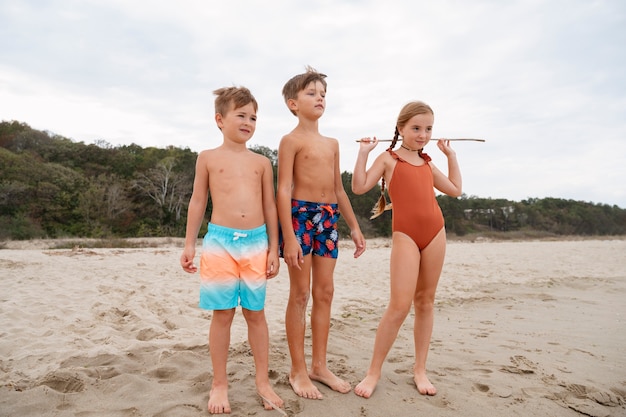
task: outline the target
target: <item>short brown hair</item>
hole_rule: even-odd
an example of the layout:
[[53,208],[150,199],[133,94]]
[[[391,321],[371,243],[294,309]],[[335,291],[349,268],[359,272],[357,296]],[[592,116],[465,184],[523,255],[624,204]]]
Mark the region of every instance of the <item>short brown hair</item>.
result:
[[217,96],[215,100],[215,113],[224,116],[229,109],[229,104],[233,103],[235,109],[242,107],[250,103],[253,104],[255,112],[258,110],[258,105],[256,100],[250,91],[250,90],[244,87],[225,87],[213,91],[213,94]]
[[[297,94],[308,86],[312,82],[321,82],[325,91],[327,87],[327,84],[325,80],[326,76],[325,74],[319,72],[310,66],[306,66],[306,72],[295,76],[288,80],[284,86],[282,92],[286,104],[291,99],[297,98]],[[295,116],[295,112],[291,111],[294,114]]]

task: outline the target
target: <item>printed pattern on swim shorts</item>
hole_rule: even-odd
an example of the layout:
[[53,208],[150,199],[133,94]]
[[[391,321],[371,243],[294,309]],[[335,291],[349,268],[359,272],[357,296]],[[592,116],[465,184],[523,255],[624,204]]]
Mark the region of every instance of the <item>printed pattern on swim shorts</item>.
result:
[[[302,249],[304,255],[311,253],[317,256],[333,258],[337,258],[338,254],[338,240],[337,223],[340,217],[337,203],[330,204],[318,203],[293,199],[292,202],[292,225],[297,239]],[[281,235],[280,249],[282,257],[283,244]]]

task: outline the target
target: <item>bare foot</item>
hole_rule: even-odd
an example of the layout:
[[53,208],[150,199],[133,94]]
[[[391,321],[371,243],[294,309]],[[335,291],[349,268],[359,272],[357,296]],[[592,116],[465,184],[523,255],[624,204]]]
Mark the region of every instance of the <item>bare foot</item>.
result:
[[378,377],[368,375],[356,386],[354,390],[355,394],[364,398],[370,398],[374,391],[376,387],[377,383],[379,379]]
[[295,393],[299,396],[310,399],[322,399],[323,395],[312,382],[308,375],[304,374],[296,375],[289,375],[289,381]]
[[208,404],[208,409],[209,413],[214,414],[229,414],[231,411],[230,405],[228,399],[228,387],[213,387],[210,392],[210,396]]
[[416,385],[417,389],[420,394],[425,395],[434,396],[437,392],[437,390],[424,373],[414,373],[414,381]]
[[263,402],[264,409],[269,410],[275,409],[279,410],[284,406],[284,402],[274,391],[268,384],[264,386],[257,386],[257,390],[260,397],[262,398]]
[[352,388],[350,384],[346,381],[341,379],[334,374],[326,368],[326,369],[318,373],[309,372],[309,378],[312,380],[317,381],[327,386],[333,390],[342,393],[346,393],[350,392]]

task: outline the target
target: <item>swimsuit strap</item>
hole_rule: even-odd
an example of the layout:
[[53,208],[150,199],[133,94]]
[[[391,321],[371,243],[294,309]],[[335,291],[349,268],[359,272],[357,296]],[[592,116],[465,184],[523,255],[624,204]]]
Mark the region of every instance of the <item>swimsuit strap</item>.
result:
[[[396,152],[391,149],[388,149],[389,154],[395,159],[402,162],[406,162],[406,160],[405,160],[399,156]],[[432,159],[428,154],[424,153],[422,153],[421,156],[424,160],[426,164],[430,162]]]
[[390,155],[392,158],[402,162],[405,162],[405,160],[400,157],[396,152],[391,149],[388,149],[388,151]]

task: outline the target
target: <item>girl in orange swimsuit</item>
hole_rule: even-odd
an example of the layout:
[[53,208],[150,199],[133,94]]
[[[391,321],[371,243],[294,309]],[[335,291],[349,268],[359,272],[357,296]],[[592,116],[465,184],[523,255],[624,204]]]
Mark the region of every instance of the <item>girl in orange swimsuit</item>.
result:
[[[426,362],[433,325],[433,310],[436,287],[443,267],[446,243],[444,220],[433,189],[456,198],[462,193],[461,174],[454,150],[450,146],[449,141],[439,140],[436,144],[448,159],[448,175],[441,172],[432,162],[430,157],[422,151],[431,138],[434,114],[428,105],[419,101],[409,103],[403,107],[398,117],[393,141],[389,149],[378,156],[369,169],[366,169],[368,156],[378,143],[376,139],[366,138],[362,139],[352,179],[352,189],[355,194],[362,194],[370,190],[382,178],[382,196],[375,208],[373,218],[392,206],[392,244],[390,264],[390,301],[377,329],[372,359],[365,378],[355,388],[355,393],[367,399],[372,395],[381,376],[383,363],[397,336],[399,329],[413,305],[415,309],[414,336],[415,348],[414,381],[419,392],[425,395],[436,395],[436,389],[426,375]],[[386,181],[389,185],[390,205],[386,204],[384,195]],[[392,150],[401,136],[402,142],[398,149]]]

